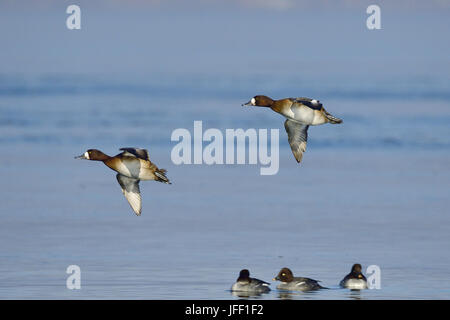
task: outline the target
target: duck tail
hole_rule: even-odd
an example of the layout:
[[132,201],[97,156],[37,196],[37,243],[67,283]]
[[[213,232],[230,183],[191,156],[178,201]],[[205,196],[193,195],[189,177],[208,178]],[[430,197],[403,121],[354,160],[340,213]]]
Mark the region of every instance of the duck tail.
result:
[[336,124],[342,123],[343,121],[342,119],[332,116],[332,115],[325,111],[325,116],[327,119],[329,123]]
[[171,184],[171,183],[168,178],[167,178],[165,174],[168,171],[164,169],[158,169],[155,171],[155,175],[157,178],[156,180],[164,183]]

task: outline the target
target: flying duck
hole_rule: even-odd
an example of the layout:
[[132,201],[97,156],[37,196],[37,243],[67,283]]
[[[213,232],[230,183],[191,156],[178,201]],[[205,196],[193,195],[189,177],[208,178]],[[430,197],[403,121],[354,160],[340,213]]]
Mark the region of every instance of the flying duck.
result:
[[118,173],[116,177],[124,195],[136,215],[141,215],[142,205],[139,184],[140,180],[154,180],[165,183],[171,184],[169,180],[165,175],[166,171],[165,169],[160,169],[150,161],[147,149],[129,148],[120,148],[123,152],[112,157],[105,154],[101,151],[96,149],[89,149],[82,155],[74,158],[96,161],[101,161],[107,166]]
[[306,150],[307,138],[308,136],[307,131],[310,125],[319,125],[327,123],[336,124],[342,123],[342,120],[333,116],[325,110],[322,104],[319,100],[304,97],[296,98],[287,98],[278,100],[274,100],[269,97],[262,95],[258,95],[253,97],[250,101],[241,106],[249,106],[268,107],[287,118],[284,124],[288,136],[288,140],[294,156],[297,162],[300,163],[302,159],[303,154]]

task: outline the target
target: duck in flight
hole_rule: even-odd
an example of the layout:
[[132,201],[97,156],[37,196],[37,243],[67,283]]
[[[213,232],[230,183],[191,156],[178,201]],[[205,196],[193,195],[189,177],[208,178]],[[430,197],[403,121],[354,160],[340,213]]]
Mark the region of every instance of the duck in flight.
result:
[[333,116],[325,110],[322,104],[319,100],[312,99],[303,97],[299,98],[287,98],[278,100],[274,100],[269,97],[262,95],[258,95],[253,97],[250,101],[241,106],[249,106],[268,107],[287,118],[284,124],[288,136],[288,140],[294,156],[298,163],[302,161],[303,154],[306,150],[306,146],[308,136],[307,132],[310,125],[319,125],[327,123],[336,124],[342,123],[342,120]]
[[139,185],[140,180],[154,180],[165,183],[171,184],[169,180],[165,175],[166,171],[165,169],[160,169],[150,161],[147,149],[129,148],[120,148],[123,152],[112,157],[107,155],[101,151],[96,149],[89,149],[83,154],[74,158],[96,161],[101,161],[107,166],[118,173],[116,177],[124,195],[136,215],[141,215],[142,204]]

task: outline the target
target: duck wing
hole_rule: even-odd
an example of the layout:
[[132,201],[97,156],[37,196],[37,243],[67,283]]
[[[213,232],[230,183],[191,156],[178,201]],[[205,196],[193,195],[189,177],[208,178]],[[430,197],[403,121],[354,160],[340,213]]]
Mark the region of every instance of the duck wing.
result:
[[123,151],[123,155],[130,156],[150,161],[148,152],[146,149],[132,148],[120,148],[119,150]]
[[318,283],[321,281],[313,279],[304,277],[296,277],[294,278],[297,282],[296,286],[306,286],[311,290],[319,289],[324,288],[325,290],[325,287],[323,287]]
[[322,282],[319,280],[317,280],[309,278],[305,278],[314,289],[328,289],[328,288],[321,286],[319,282]]
[[302,161],[303,154],[306,150],[307,138],[308,137],[307,132],[309,125],[304,125],[298,122],[288,119],[284,122],[285,128],[288,135],[288,141],[293,152],[294,156],[298,163]]
[[259,279],[253,278],[251,278],[251,283],[252,283],[256,285],[268,286],[271,284],[269,283]]
[[139,184],[139,179],[130,178],[121,174],[117,174],[116,177],[119,184],[125,197],[133,210],[137,215],[141,215],[142,204],[141,199]]
[[312,109],[317,110],[321,110],[323,107],[322,102],[321,104],[319,100],[317,100],[304,97],[301,97],[297,98],[291,98],[289,99],[293,102],[291,103],[296,103],[304,105]]

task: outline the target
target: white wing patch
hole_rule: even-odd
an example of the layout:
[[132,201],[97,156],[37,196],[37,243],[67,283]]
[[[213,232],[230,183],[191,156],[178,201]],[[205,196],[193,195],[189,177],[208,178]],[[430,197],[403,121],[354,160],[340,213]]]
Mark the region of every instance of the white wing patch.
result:
[[136,215],[141,215],[142,204],[139,185],[140,180],[127,177],[117,173],[116,177],[121,187],[123,193]]

